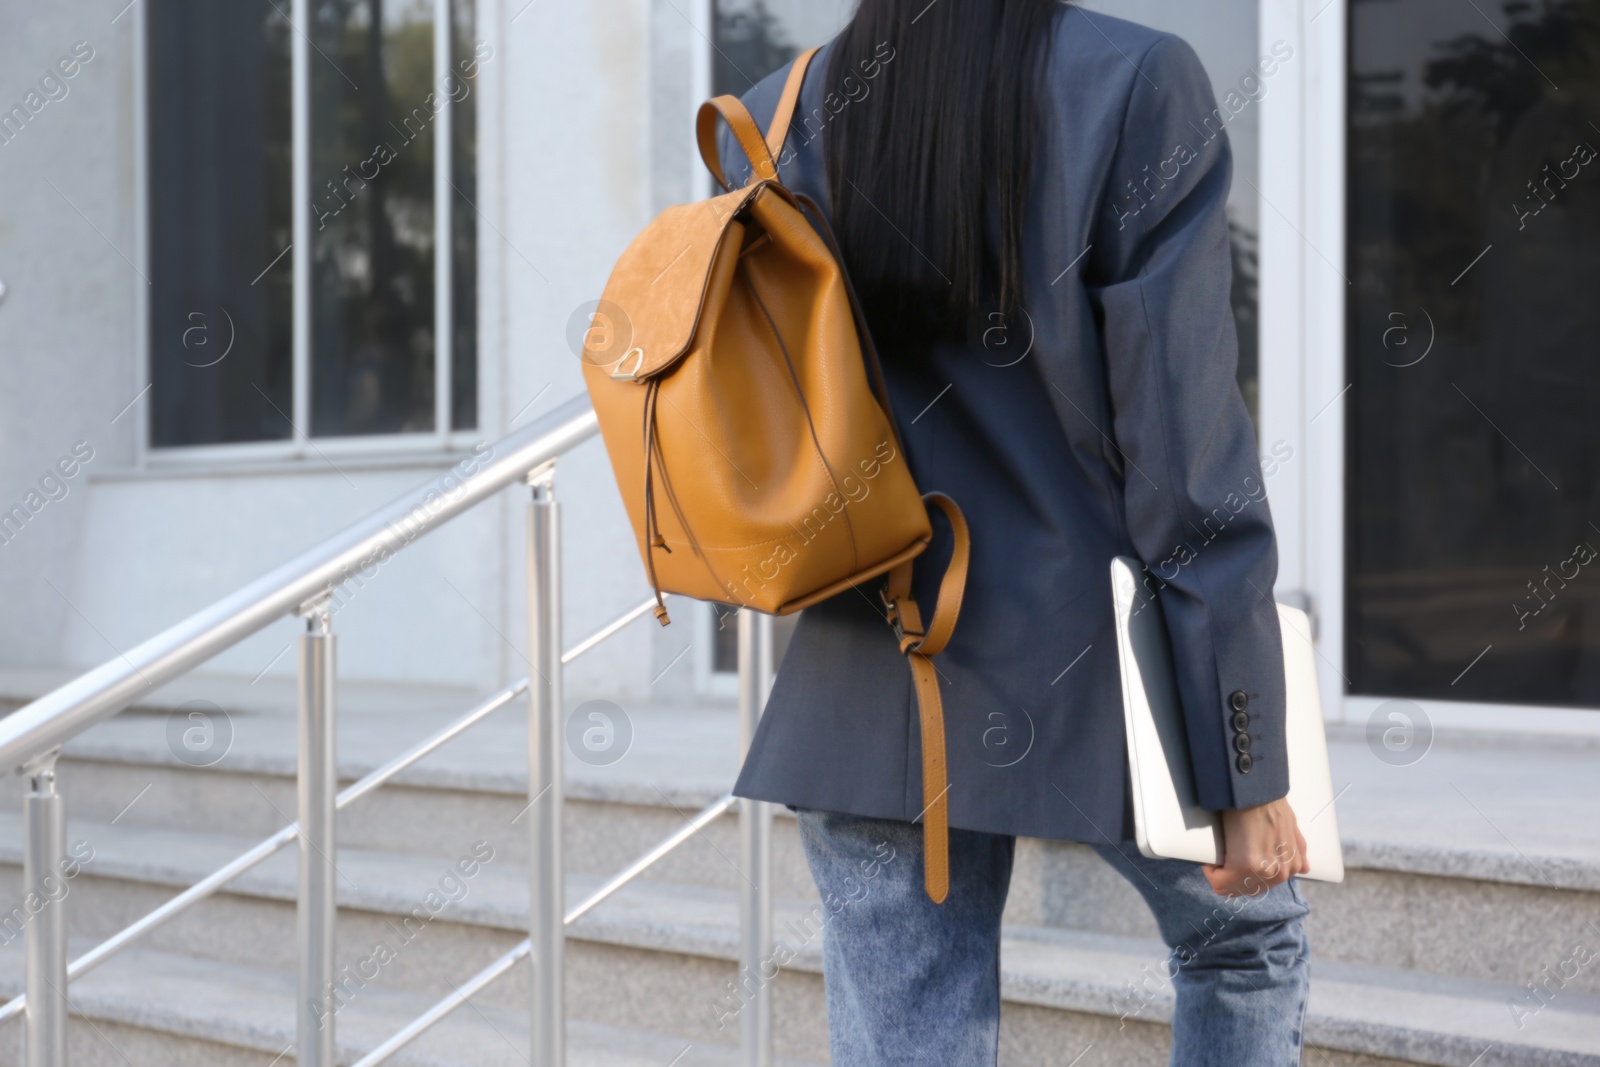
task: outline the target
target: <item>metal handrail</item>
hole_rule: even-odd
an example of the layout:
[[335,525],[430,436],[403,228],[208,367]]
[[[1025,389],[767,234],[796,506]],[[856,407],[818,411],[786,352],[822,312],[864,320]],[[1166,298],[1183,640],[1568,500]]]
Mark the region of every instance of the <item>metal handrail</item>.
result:
[[456,474],[454,485],[445,485],[457,468],[433,479],[219,601],[0,720],[0,769],[19,768],[132,704],[141,695],[181,675],[284,616],[326,594],[358,572],[384,562],[390,555],[596,434],[599,426],[587,396],[581,394],[491,446],[486,460],[469,474]]
[[[555,459],[599,431],[588,397],[579,396],[402,497],[209,607],[0,720],[0,775],[16,767],[32,778],[24,800],[24,884],[43,890],[66,861],[66,819],[54,768],[64,742],[289,613],[307,620],[299,643],[297,710],[297,820],[69,964],[63,899],[52,899],[25,928],[25,994],[0,1007],[0,1021],[26,1011],[25,1057],[28,1067],[65,1067],[69,979],[82,974],[298,839],[296,1062],[305,1067],[334,1067],[336,1055],[329,994],[335,980],[337,811],[384,783],[520,694],[528,698],[529,938],[361,1061],[376,1064],[523,958],[538,959],[530,975],[529,1015],[534,1067],[558,1067],[565,1063],[565,928],[734,804],[738,805],[746,889],[740,894],[741,969],[749,969],[771,941],[770,808],[761,802],[724,796],[569,912],[564,905],[562,667],[651,609],[652,601],[636,607],[568,651],[561,648],[560,525],[554,486]],[[337,790],[337,689],[332,604],[337,588],[381,565],[410,543],[520,479],[532,489],[527,511],[527,679],[514,684],[341,792]],[[772,676],[770,617],[740,612],[740,752],[747,752]],[[746,1067],[771,1062],[771,997],[763,986],[741,1018],[740,1049]]]
[[[217,891],[292,843],[300,832],[297,821],[284,827],[71,962],[67,971],[69,981],[88,973],[153,930]],[[499,691],[446,726],[351,784],[336,796],[335,807],[341,810],[385,783],[527,691],[528,679],[522,678]],[[566,666],[656,606],[652,597],[600,629],[564,653],[560,661]],[[0,1024],[22,1013],[26,1007],[25,992],[0,1005]]]
[[[376,1048],[356,1062],[352,1067],[376,1067],[453,1012],[531,953],[531,939],[525,939],[432,1006]],[[734,805],[738,799],[729,792],[714,802],[569,911],[563,917],[563,926],[569,926],[615,893]]]

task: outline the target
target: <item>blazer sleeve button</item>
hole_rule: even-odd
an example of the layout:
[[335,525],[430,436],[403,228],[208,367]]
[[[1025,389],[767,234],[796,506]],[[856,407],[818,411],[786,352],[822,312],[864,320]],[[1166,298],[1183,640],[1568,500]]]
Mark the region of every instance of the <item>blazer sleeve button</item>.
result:
[[1250,734],[1241,732],[1234,735],[1233,745],[1237,752],[1242,753],[1246,753],[1250,750],[1251,744]]
[[1239,732],[1243,732],[1247,730],[1249,726],[1250,720],[1248,713],[1242,711],[1235,712],[1231,718],[1231,725],[1234,731]]
[[1247,753],[1241,752],[1236,759],[1236,766],[1238,771],[1241,775],[1249,773],[1253,764],[1252,757]]
[[1249,700],[1248,694],[1242,690],[1236,690],[1229,696],[1229,702],[1232,709],[1236,712],[1242,712],[1247,708]]

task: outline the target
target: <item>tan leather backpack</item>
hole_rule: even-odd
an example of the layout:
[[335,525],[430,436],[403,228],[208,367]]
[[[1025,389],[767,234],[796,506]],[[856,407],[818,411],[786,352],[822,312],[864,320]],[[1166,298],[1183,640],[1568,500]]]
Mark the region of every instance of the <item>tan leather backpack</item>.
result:
[[[912,666],[921,726],[927,893],[938,903],[948,894],[947,807],[943,720],[937,674],[929,659],[949,641],[959,610],[968,559],[967,525],[953,501],[937,493],[925,498],[948,515],[956,546],[927,629],[910,594],[912,560],[930,544],[931,526],[894,425],[877,357],[821,215],[778,182],[777,165],[813,49],[796,59],[766,137],[737,97],[722,96],[703,104],[696,121],[700,155],[725,192],[706,201],[667,208],[629,245],[610,276],[584,348],[584,374],[608,452],[657,600],[656,617],[668,623],[662,591],[785,615],[837,594],[887,575],[876,592]],[[750,185],[732,190],[722,172],[715,136],[717,114],[725,119],[755,170]]]

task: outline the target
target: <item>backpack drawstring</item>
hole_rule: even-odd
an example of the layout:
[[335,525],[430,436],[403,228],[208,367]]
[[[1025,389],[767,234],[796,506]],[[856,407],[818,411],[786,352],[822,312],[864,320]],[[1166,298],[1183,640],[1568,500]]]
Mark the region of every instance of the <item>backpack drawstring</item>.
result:
[[655,510],[653,479],[653,466],[658,449],[656,419],[656,402],[660,384],[659,377],[647,380],[644,410],[644,438],[646,454],[644,482],[645,537],[647,544],[645,559],[649,580],[657,600],[653,613],[660,625],[667,626],[670,622],[656,574],[652,550],[659,548],[671,554],[671,550],[660,532]]

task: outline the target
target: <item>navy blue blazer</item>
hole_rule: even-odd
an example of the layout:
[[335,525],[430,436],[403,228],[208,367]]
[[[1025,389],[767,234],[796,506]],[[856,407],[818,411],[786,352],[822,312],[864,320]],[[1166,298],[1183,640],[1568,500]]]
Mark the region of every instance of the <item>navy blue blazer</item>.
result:
[[[918,488],[945,492],[961,505],[971,526],[972,555],[963,608],[952,641],[936,660],[943,686],[952,827],[1086,842],[1131,837],[1125,740],[1108,568],[1117,553],[1142,559],[1169,628],[1201,803],[1215,809],[1258,805],[1287,793],[1282,646],[1273,595],[1277,552],[1252,424],[1235,381],[1238,346],[1230,306],[1231,258],[1225,205],[1231,178],[1231,151],[1207,76],[1193,50],[1177,36],[1069,7],[1056,22],[1043,76],[1053,115],[1037,152],[1024,233],[1024,314],[962,344],[906,353],[879,336],[892,406]],[[875,599],[875,589],[846,592],[802,612],[735,790],[739,796],[881,818],[916,820],[922,809],[918,720],[909,669]],[[844,89],[827,84],[831,45],[811,64],[780,168],[782,182],[828,209],[821,131],[841,107],[873,107],[869,76]],[[787,67],[753,87],[742,99],[764,129],[774,112]],[[916,568],[918,591],[930,595],[947,555],[937,540]],[[747,180],[749,163],[724,129],[720,149],[730,182]],[[892,47],[884,46],[875,79],[894,78]]]

